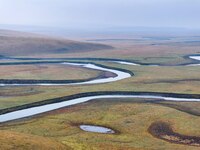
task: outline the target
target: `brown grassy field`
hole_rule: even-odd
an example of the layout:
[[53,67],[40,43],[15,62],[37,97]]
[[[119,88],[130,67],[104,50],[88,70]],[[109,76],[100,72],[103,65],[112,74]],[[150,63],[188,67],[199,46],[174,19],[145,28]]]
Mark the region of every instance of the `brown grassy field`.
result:
[[[104,65],[127,69],[133,71],[136,76],[116,82],[109,83],[105,84],[92,85],[76,86],[52,86],[44,87],[40,86],[18,87],[1,87],[0,93],[1,97],[0,106],[1,109],[5,108],[34,102],[64,96],[76,94],[85,92],[104,91],[135,91],[158,92],[178,93],[193,94],[200,94],[199,84],[200,85],[199,77],[200,75],[198,67],[163,67],[135,66],[119,65],[108,63],[102,63]],[[84,74],[81,75],[84,76]]]
[[[175,109],[154,104],[141,103],[142,99],[133,99],[125,100],[115,99],[111,100],[105,99],[104,100],[100,100],[65,108],[28,119],[6,124],[1,126],[0,129],[6,132],[19,132],[25,134],[30,134],[52,139],[72,148],[73,149],[122,149],[139,150],[149,149],[147,150],[161,149],[165,150],[174,149],[180,150],[185,149],[197,150],[199,147],[170,143],[156,138],[147,132],[150,124],[156,121],[164,121],[172,124],[174,131],[181,134],[199,136],[200,131],[198,126],[199,122],[199,117],[182,112]],[[121,133],[112,135],[106,134],[91,133],[80,130],[79,127],[73,125],[78,123],[93,124],[111,127],[119,131]],[[137,100],[140,103],[133,103]],[[19,142],[23,144],[23,141]]]
[[60,64],[40,64],[36,65],[18,65],[4,66],[0,66],[0,71],[1,69],[0,75],[0,79],[26,79],[51,80],[73,80],[94,78],[100,74],[100,71],[84,68],[73,66],[66,65]]
[[[187,60],[183,58],[183,56],[191,54],[198,54],[200,53],[199,48],[200,48],[199,44],[197,44],[190,42],[194,37],[193,36],[189,37],[183,37],[183,39],[180,39],[177,37],[169,41],[164,41],[147,40],[140,37],[141,43],[136,40],[122,40],[112,41],[107,40],[99,41],[94,41],[92,42],[97,42],[101,44],[106,44],[111,46],[115,48],[112,50],[91,51],[87,52],[70,53],[66,54],[58,54],[54,55],[50,54],[45,56],[44,55],[41,57],[64,57],[69,58],[74,57],[78,58],[79,57],[83,58],[86,57],[96,58],[94,57],[101,58],[114,58],[131,60],[136,61],[143,63],[158,63],[166,65],[174,65],[191,62],[190,60]],[[181,41],[187,41],[189,38],[188,44],[183,44],[185,43]],[[200,39],[193,39],[198,41]],[[87,39],[83,39],[83,41],[85,40]]]
[[[115,40],[110,40],[105,37],[101,37],[101,40],[95,39],[81,39],[82,42],[76,42],[68,40],[61,38],[56,38],[45,36],[40,35],[17,32],[0,30],[0,36],[1,34],[0,43],[0,55],[11,56],[25,57],[62,58],[69,58],[73,57],[78,58],[92,57],[105,58],[115,58],[132,60],[141,62],[142,63],[158,63],[166,65],[172,65],[186,63],[191,62],[191,60],[184,60],[183,56],[191,54],[200,54],[199,47],[200,49],[198,42],[199,41],[198,36],[187,35],[189,36],[180,36],[168,37],[168,35],[158,35],[152,36],[152,35],[147,38],[143,35],[137,35],[129,37],[130,36],[125,37],[126,40],[123,39],[110,37],[110,38]],[[159,39],[160,36],[166,37],[166,40]]]
[[[199,149],[199,147],[180,144],[164,140],[149,133],[148,129],[153,124],[157,122],[163,122],[170,125],[169,128],[177,135],[182,135],[190,137],[200,137],[200,131],[199,127],[200,119],[200,102],[175,102],[159,101],[146,102],[141,99],[103,99],[77,105],[72,107],[68,107],[33,117],[0,125],[0,136],[1,148],[6,149],[40,149],[73,149],[77,150],[88,149],[102,150],[107,149],[112,150],[159,150],[161,149],[166,150],[177,149],[175,150]],[[118,40],[88,41],[93,44],[70,41],[37,35],[28,35],[25,33],[15,33],[8,31],[0,31],[0,55],[10,55],[20,57],[50,57],[55,58],[84,57],[115,58],[132,60],[144,63],[156,63],[166,65],[176,65],[193,61],[182,57],[191,54],[198,54],[200,45],[190,42],[180,42],[189,39],[192,41],[194,37],[178,37],[165,41],[151,39],[147,39],[140,37],[140,40]],[[120,81],[105,84],[72,86],[42,86],[0,87],[0,109],[3,109],[64,96],[86,92],[105,91],[160,92],[190,94],[200,94],[200,76],[199,67],[175,66],[134,66],[115,64],[116,63],[94,62],[102,65],[130,70],[135,74],[134,76]],[[98,76],[101,72],[92,70],[54,64],[43,64],[39,65],[0,66],[0,79],[50,79],[54,80],[86,79]],[[81,123],[106,126],[118,131],[120,133],[110,135],[85,132],[79,129],[76,125]],[[21,60],[0,60],[5,62],[12,61],[23,61]],[[108,49],[107,44],[116,49]],[[95,44],[96,42],[101,44]]]
[[54,140],[48,139],[50,138],[45,138],[40,136],[36,136],[29,134],[25,134],[17,132],[2,131],[1,129],[0,134],[1,134],[0,138],[1,144],[1,149],[3,150],[20,149],[32,149],[30,150],[39,149],[57,150],[61,150],[61,149],[65,150],[69,150],[72,149]]
[[112,49],[112,47],[107,45],[101,44],[97,44],[82,42],[78,42],[64,39],[60,38],[56,38],[45,36],[32,34],[28,33],[14,32],[10,31],[0,30],[0,55],[7,56],[25,56],[42,55],[44,56],[48,54],[57,54],[70,53],[74,53],[84,51],[100,50],[105,49]]

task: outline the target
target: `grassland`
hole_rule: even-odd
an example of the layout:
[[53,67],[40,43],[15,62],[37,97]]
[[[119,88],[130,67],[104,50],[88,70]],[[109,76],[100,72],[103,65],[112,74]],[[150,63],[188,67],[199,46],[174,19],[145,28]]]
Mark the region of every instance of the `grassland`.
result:
[[40,136],[36,136],[29,134],[24,134],[16,132],[2,131],[1,129],[0,134],[1,134],[0,138],[1,144],[1,149],[5,150],[18,149],[42,149],[55,150],[66,149],[70,149],[70,148],[56,141],[52,140],[48,138],[45,138]]
[[10,31],[0,30],[0,55],[3,56],[22,56],[20,55],[27,56],[31,56],[39,54],[44,56],[48,54],[53,54],[60,53],[58,54],[69,53],[73,53],[83,51],[101,50],[104,49],[112,49],[112,47],[107,45],[101,44],[96,44],[85,42],[78,42],[64,39],[45,36],[27,33],[15,32]]
[[[147,130],[152,123],[156,121],[164,121],[172,124],[174,131],[187,135],[199,136],[200,131],[198,125],[199,121],[199,117],[191,115],[187,113],[179,111],[175,109],[156,104],[138,103],[133,101],[141,101],[141,99],[130,99],[124,100],[116,99],[112,100],[104,99],[105,100],[100,100],[82,104],[58,110],[35,117],[17,122],[9,123],[5,126],[1,126],[1,130],[12,132],[19,132],[25,134],[30,134],[48,138],[55,140],[72,148],[73,149],[126,149],[134,150],[141,149],[164,149],[162,150],[175,149],[179,150],[186,149],[199,149],[198,147],[188,146],[170,143],[156,138],[149,134]],[[78,123],[93,124],[111,127],[119,131],[121,133],[112,135],[92,133],[82,131],[76,126],[73,125]]]
[[[104,91],[135,91],[158,92],[178,93],[193,94],[200,94],[199,87],[199,77],[200,75],[198,67],[165,67],[135,66],[119,65],[108,63],[105,65],[131,70],[136,76],[116,82],[109,83],[105,85],[105,84],[92,85],[76,86],[54,86],[44,87],[40,86],[18,87],[2,87],[0,92],[1,96],[0,107],[2,109],[15,106],[53,98],[59,97],[76,94],[85,92]],[[11,92],[13,94],[7,94]]]
[[[1,148],[6,149],[47,149],[87,149],[132,150],[166,150],[177,149],[175,150],[199,149],[199,147],[175,143],[161,139],[150,134],[148,130],[151,125],[156,122],[164,122],[170,125],[174,133],[182,135],[200,137],[200,131],[199,127],[200,119],[200,102],[179,102],[157,101],[151,100],[147,102],[143,99],[103,99],[64,108],[29,118],[2,124],[0,124],[0,136]],[[183,56],[191,54],[198,54],[200,46],[193,42],[181,42],[189,39],[192,41],[196,37],[175,37],[166,41],[164,40],[140,38],[140,40],[116,40],[96,41],[101,45],[93,45],[88,49],[87,45],[84,49],[79,49],[83,44],[81,41],[78,46],[73,42],[76,46],[76,50],[72,48],[73,51],[61,52],[56,51],[67,47],[71,41],[67,41],[63,39],[56,39],[33,35],[27,38],[27,34],[21,33],[20,38],[16,38],[20,33],[12,34],[7,31],[2,36],[1,40],[5,42],[1,45],[13,48],[7,53],[6,49],[0,45],[0,55],[12,54],[17,57],[70,58],[98,58],[114,58],[130,60],[143,63],[155,64],[160,64],[165,66],[134,66],[102,62],[94,62],[96,63],[112,67],[120,68],[132,71],[135,76],[120,81],[105,84],[72,86],[40,86],[0,87],[0,109],[3,109],[46,100],[54,98],[86,92],[107,91],[158,92],[189,94],[200,94],[200,76],[199,67],[177,66],[178,65],[193,62]],[[0,66],[0,79],[40,79],[61,80],[86,79],[99,76],[102,72],[98,71],[55,64],[34,64],[36,65],[4,66]],[[84,123],[106,126],[118,131],[118,134],[101,134],[85,132],[81,130],[75,125]],[[116,49],[95,50],[91,47],[103,45],[110,45]],[[9,62],[13,61],[24,62],[28,60],[1,60],[1,62]],[[10,45],[6,45],[5,41],[11,41]],[[37,49],[36,53],[33,53],[33,49]],[[18,49],[17,55],[13,52]],[[44,50],[37,54],[41,49]],[[27,52],[24,51],[28,48]]]
[[[126,40],[118,38],[114,38],[106,39],[106,37],[100,37],[103,39],[81,39],[82,42],[77,42],[64,39],[33,34],[18,32],[0,30],[1,41],[0,48],[0,55],[5,56],[25,57],[62,58],[84,58],[88,57],[93,58],[97,57],[100,58],[111,58],[126,59],[143,63],[156,63],[166,65],[174,65],[191,62],[191,60],[185,60],[183,57],[190,54],[198,54],[200,53],[199,49],[200,47],[198,43],[200,41],[198,36],[194,36],[190,35],[186,36],[176,35],[178,36],[160,35],[149,35],[147,38],[146,35],[137,35],[129,37],[130,36],[125,37]],[[159,37],[164,37],[164,41],[162,38]]]
[[[98,42],[101,44],[105,44],[110,45],[115,48],[113,50],[109,50],[93,51],[87,52],[87,51],[75,53],[61,54],[57,54],[53,55],[51,54],[44,56],[40,55],[34,57],[57,57],[57,58],[61,57],[72,58],[70,57],[83,58],[88,57],[93,58],[97,57],[98,58],[112,58],[125,59],[135,61],[137,61],[141,63],[148,63],[152,64],[156,63],[166,65],[176,65],[184,63],[190,63],[191,61],[192,60],[187,60],[183,58],[185,56],[191,54],[199,54],[200,52],[199,50],[200,46],[192,41],[200,41],[198,37],[191,36],[187,37],[188,36],[182,37],[175,37],[169,40],[154,40],[143,38],[141,35],[139,38],[139,43],[137,38],[131,38],[134,40],[126,40],[120,39],[116,41],[102,40],[104,41],[95,41],[93,42]],[[82,39],[85,40],[87,39]],[[184,44],[187,43],[189,44]]]
[[[58,149],[128,149],[132,150],[143,149],[198,149],[198,147],[172,143],[153,137],[148,131],[149,126],[153,123],[159,121],[164,121],[171,124],[175,132],[185,135],[199,136],[199,130],[197,125],[199,121],[199,103],[180,103],[172,102],[148,103],[142,103],[141,99],[134,103],[135,99],[130,100],[107,100],[95,101],[91,103],[86,103],[44,114],[31,118],[1,125],[0,129],[2,133],[0,140],[4,145],[5,149],[11,149],[5,141],[9,141],[16,139],[12,144],[12,147],[29,148],[39,148],[48,149],[48,146],[58,147]],[[118,65],[114,63],[100,63],[109,66],[127,69],[132,71],[136,74],[131,78],[120,81],[107,84],[78,86],[56,86],[44,87],[40,86],[18,87],[1,87],[1,109],[20,105],[57,97],[75,94],[82,92],[99,91],[146,91],[199,94],[199,76],[198,67],[185,67],[181,66],[177,67],[136,66]],[[107,126],[119,131],[119,134],[109,135],[91,133],[82,131],[76,126],[73,124],[82,124],[80,123]],[[34,138],[40,139],[46,144],[34,143]],[[22,140],[25,137],[31,137],[30,141]],[[57,65],[53,70],[58,69]],[[26,143],[31,143],[30,145],[24,144]],[[83,70],[82,75],[84,77],[83,72],[86,70]],[[91,72],[97,73],[95,70]],[[12,134],[12,138],[8,135]]]
[[99,75],[100,73],[100,71],[96,71],[89,69],[73,66],[58,64],[40,64],[36,65],[22,65],[0,66],[0,70],[1,70],[0,74],[0,78],[3,79],[24,79],[47,80],[73,80],[86,79],[93,78]]

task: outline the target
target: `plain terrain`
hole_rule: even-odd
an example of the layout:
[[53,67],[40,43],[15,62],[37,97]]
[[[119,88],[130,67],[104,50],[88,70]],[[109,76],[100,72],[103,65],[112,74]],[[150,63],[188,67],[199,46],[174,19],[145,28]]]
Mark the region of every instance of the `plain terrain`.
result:
[[[93,62],[110,67],[114,67],[129,70],[133,72],[135,76],[119,81],[105,84],[89,85],[67,86],[22,86],[0,87],[0,109],[8,108],[59,97],[71,95],[85,92],[106,91],[158,92],[190,94],[200,94],[200,77],[199,66],[187,66],[179,65],[194,62],[185,56],[200,53],[199,37],[195,36],[176,36],[172,37],[165,35],[159,35],[159,37],[149,36],[138,36],[134,38],[118,39],[114,37],[110,38],[81,39],[83,42],[76,42],[63,39],[10,31],[6,31],[0,30],[0,53],[1,57],[0,62],[24,62],[28,60],[10,60],[5,57],[66,58],[117,58],[142,63],[159,64],[164,66],[134,66],[98,61],[84,60],[84,62]],[[168,150],[175,149],[179,150],[194,149],[199,149],[199,147],[172,143],[155,137],[148,132],[150,125],[156,122],[165,122],[170,124],[174,132],[184,135],[200,137],[200,132],[199,128],[200,118],[200,102],[179,102],[157,101],[153,99],[148,103],[143,99],[102,99],[77,105],[72,107],[68,107],[29,118],[2,124],[0,124],[0,140],[2,149],[43,149],[110,149],[151,150],[164,149]],[[37,64],[33,65],[1,65],[0,79],[30,79],[53,80],[70,80],[94,78],[103,73],[99,71],[57,64]],[[107,126],[120,132],[112,135],[85,132],[81,130],[75,125],[80,123]]]

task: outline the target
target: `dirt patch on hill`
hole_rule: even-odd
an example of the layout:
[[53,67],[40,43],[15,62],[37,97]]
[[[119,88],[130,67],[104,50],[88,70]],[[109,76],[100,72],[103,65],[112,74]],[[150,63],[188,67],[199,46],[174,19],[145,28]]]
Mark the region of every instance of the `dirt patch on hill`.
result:
[[187,135],[180,134],[173,131],[173,129],[169,123],[163,122],[159,121],[161,122],[155,122],[151,124],[148,130],[149,133],[155,137],[172,143],[181,144],[192,146],[196,146],[200,147],[200,137]]

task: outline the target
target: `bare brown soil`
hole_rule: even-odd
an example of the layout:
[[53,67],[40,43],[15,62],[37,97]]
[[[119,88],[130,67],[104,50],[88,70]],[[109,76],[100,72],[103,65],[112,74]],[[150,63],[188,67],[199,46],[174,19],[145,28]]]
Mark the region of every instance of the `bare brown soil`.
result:
[[180,144],[188,145],[192,146],[196,146],[200,147],[200,135],[199,137],[195,136],[185,135],[174,132],[174,131],[170,124],[165,122],[155,122],[153,123],[152,123],[148,130],[150,134],[157,138],[173,143]]

